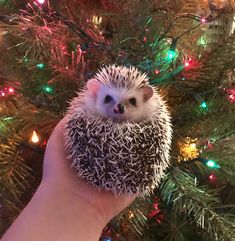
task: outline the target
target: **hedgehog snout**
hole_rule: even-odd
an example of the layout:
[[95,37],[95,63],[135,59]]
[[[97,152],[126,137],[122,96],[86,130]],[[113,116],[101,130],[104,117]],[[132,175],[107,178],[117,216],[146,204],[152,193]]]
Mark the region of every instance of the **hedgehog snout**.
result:
[[118,113],[123,114],[125,110],[125,106],[122,104],[118,104],[116,105],[115,105],[114,109],[114,113]]

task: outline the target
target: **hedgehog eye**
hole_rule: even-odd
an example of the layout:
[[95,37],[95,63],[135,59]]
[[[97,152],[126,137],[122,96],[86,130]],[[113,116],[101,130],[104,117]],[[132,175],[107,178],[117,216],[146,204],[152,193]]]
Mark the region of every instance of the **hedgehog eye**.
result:
[[107,103],[111,102],[112,101],[112,97],[109,95],[108,94],[105,98],[104,102]]
[[136,106],[136,98],[130,98],[129,101],[133,106]]

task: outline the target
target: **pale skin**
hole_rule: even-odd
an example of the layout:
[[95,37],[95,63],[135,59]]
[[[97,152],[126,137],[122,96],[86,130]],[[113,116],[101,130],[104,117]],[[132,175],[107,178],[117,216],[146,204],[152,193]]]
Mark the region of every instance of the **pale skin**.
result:
[[63,136],[64,118],[55,128],[48,142],[44,159],[43,176],[42,181],[31,200],[2,238],[1,241],[79,241],[87,240],[92,241],[98,241],[104,226],[115,216],[132,202],[136,196],[124,195],[116,197],[110,192],[100,191],[89,185],[78,177],[74,171],[70,167],[64,149],[64,140]]

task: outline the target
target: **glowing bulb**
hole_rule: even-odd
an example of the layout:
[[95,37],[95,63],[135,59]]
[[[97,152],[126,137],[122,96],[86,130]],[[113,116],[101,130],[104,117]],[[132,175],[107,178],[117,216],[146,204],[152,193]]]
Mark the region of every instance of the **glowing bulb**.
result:
[[210,180],[213,180],[214,178],[214,174],[210,174],[209,177]]
[[232,103],[234,103],[235,101],[235,96],[232,94],[231,93],[228,97],[229,101]]
[[128,214],[129,219],[133,218],[134,216],[133,212],[129,211]]
[[45,2],[45,0],[38,0],[36,1],[40,4],[44,4]]
[[105,238],[104,241],[112,241],[112,239],[108,237],[109,238]]
[[230,94],[229,97],[232,101],[233,100],[235,99],[235,96],[232,94]]
[[31,142],[36,143],[40,142],[39,141],[39,138],[36,132],[37,131],[33,131],[33,133],[31,137]]
[[207,145],[207,147],[208,149],[212,149],[213,148],[213,144],[209,142]]
[[201,19],[201,23],[206,23],[206,18],[204,17],[202,18]]
[[186,66],[184,67],[189,67],[189,65],[190,65],[188,61],[185,61],[184,65]]
[[217,177],[215,173],[211,173],[208,178],[210,179],[208,180],[212,183],[215,183],[217,181]]
[[94,23],[96,25],[100,25],[102,22],[102,18],[103,17],[94,15],[92,18],[92,23]]
[[184,66],[185,68],[189,68],[193,67],[193,62],[191,58],[188,59],[184,61]]
[[221,167],[213,160],[208,160],[206,163],[207,166],[211,168],[217,169]]
[[43,63],[39,63],[35,66],[40,70],[43,70],[45,68],[45,64]]
[[6,95],[4,91],[3,93],[2,91],[1,96],[5,96]]
[[199,149],[197,147],[197,139],[191,139],[190,137],[186,137],[186,138],[180,141],[179,140],[178,146],[179,144],[180,152],[179,161],[184,160],[191,160],[198,157],[199,155]]
[[191,143],[193,144],[190,144],[189,148],[194,149],[198,148],[196,147],[196,143]]
[[14,88],[11,87],[8,89],[9,93],[14,93]]
[[175,56],[176,55],[175,51],[171,50],[169,50],[167,56],[168,60],[172,60]]
[[204,100],[200,105],[200,107],[204,108],[202,109],[207,109],[207,104]]
[[42,88],[44,92],[51,94],[55,91],[54,90],[53,87],[52,87],[48,85],[44,85]]
[[155,71],[156,76],[157,75],[161,72],[157,69]]

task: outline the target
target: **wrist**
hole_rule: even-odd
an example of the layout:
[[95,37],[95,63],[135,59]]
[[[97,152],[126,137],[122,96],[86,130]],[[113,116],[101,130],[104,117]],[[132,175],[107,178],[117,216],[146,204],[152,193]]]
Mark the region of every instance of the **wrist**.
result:
[[42,182],[39,187],[33,198],[32,202],[38,207],[38,212],[46,207],[47,211],[50,215],[53,220],[57,220],[58,226],[58,230],[62,231],[61,232],[61,236],[65,230],[71,230],[71,232],[67,231],[64,233],[70,233],[72,238],[78,240],[85,240],[85,238],[88,240],[94,241],[98,240],[103,229],[107,222],[103,216],[99,212],[99,211],[88,202],[80,195],[72,189],[67,189],[60,186],[51,186],[44,182]]

